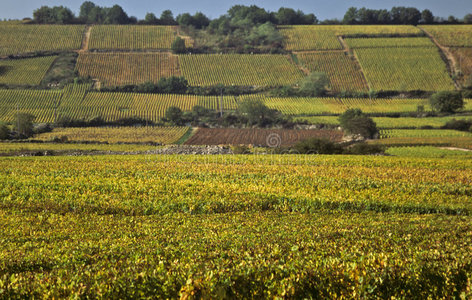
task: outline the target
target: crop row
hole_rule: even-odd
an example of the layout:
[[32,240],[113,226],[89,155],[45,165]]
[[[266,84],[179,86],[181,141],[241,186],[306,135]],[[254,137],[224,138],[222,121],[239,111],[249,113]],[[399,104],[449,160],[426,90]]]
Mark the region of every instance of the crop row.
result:
[[356,49],[355,53],[360,63],[368,83],[371,89],[379,91],[404,91],[421,90],[430,91],[451,90],[455,89],[453,82],[448,73],[445,64],[441,58],[437,49],[430,47],[426,48],[374,48]]
[[90,76],[95,79],[98,79],[103,86],[119,86],[131,84],[138,84],[146,82],[152,82],[156,83],[161,77],[180,76],[178,57],[167,53],[80,53],[77,63],[77,70],[81,76]]
[[338,92],[343,91],[368,91],[368,87],[359,65],[354,58],[349,57],[346,53],[341,52],[305,53],[296,54],[301,63],[312,72],[325,72],[329,79],[331,89]]
[[207,86],[221,84],[228,85],[251,86],[268,86],[291,85],[303,78],[303,74],[295,64],[291,63],[287,57],[280,55],[249,55],[227,54],[221,54],[217,55],[183,55],[179,57],[180,66],[182,75],[188,80],[190,85],[197,86]]
[[472,156],[472,151],[465,151],[443,148],[431,146],[418,146],[414,147],[392,147],[387,149],[386,153],[396,156],[409,157],[439,158],[461,158],[470,159]]
[[4,90],[0,89],[0,120],[10,122],[14,120],[15,113],[27,113],[35,115],[35,122],[52,122],[54,119],[54,110],[59,104],[61,99],[62,93],[61,91],[40,90]]
[[57,137],[58,138],[67,137],[67,141],[82,142],[96,142],[119,143],[150,143],[171,144],[176,142],[188,131],[188,127],[151,127],[147,126],[145,127],[101,127],[79,128],[56,128],[51,132],[45,133],[35,136],[35,140],[39,140],[50,141]]
[[394,35],[406,35],[404,36],[418,35],[422,34],[421,30],[413,26],[369,25],[350,26],[334,25],[303,25],[299,26],[283,26],[278,29],[284,37],[285,48],[288,50],[300,51],[313,50],[334,50],[343,48],[337,36],[371,36]]
[[81,25],[8,25],[0,24],[0,56],[4,56],[21,53],[27,53],[39,51],[49,51],[72,50],[78,49],[81,47],[85,26]]
[[420,27],[433,36],[440,44],[444,46],[455,47],[472,47],[472,25],[422,25]]
[[395,38],[346,38],[345,40],[349,47],[354,49],[359,48],[374,48],[397,47],[436,47],[433,43],[430,38],[424,37],[417,37],[399,38]]
[[[178,35],[178,28],[174,26],[144,26],[122,25],[98,25],[92,27],[89,46],[89,49],[122,49],[127,50],[150,49],[170,49],[173,42]],[[187,46],[192,46],[190,40],[186,39]]]
[[58,57],[54,56],[43,57],[28,59],[0,60],[0,84],[11,85],[39,85],[54,61]]
[[465,132],[453,130],[446,130],[424,129],[416,129],[412,130],[408,129],[395,129],[393,130],[382,130],[380,133],[381,138],[407,138],[411,137],[412,138],[433,137],[437,138],[448,137],[468,137],[472,138],[472,134],[468,132]]

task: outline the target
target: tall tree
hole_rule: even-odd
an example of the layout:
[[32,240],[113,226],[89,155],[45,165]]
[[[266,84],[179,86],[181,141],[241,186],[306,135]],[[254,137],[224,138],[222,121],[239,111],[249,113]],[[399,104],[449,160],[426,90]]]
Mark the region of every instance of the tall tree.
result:
[[105,23],[110,24],[127,24],[129,21],[128,15],[125,13],[122,7],[118,5],[114,5],[109,11],[106,16]]
[[172,11],[168,10],[164,10],[161,15],[160,18],[160,23],[163,25],[177,25],[176,21],[174,19]]
[[427,24],[432,24],[434,21],[434,16],[432,12],[428,9],[426,9],[422,11],[421,16],[422,23]]
[[92,9],[96,7],[96,6],[93,2],[89,1],[84,1],[80,8],[80,10],[79,17],[83,20],[87,21],[92,10]]

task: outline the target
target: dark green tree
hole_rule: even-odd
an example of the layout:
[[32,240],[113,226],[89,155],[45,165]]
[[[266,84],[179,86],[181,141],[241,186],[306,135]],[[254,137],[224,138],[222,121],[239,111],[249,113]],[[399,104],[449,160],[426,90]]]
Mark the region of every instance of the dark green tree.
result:
[[165,115],[165,119],[175,125],[180,126],[184,124],[186,122],[185,121],[183,117],[183,113],[181,109],[177,107],[170,107],[166,110]]
[[299,91],[302,96],[313,96],[311,97],[321,96],[324,94],[329,83],[329,80],[325,73],[314,72],[299,82],[299,87],[300,85]]
[[171,50],[176,54],[182,54],[187,52],[186,46],[185,44],[185,40],[178,36],[177,36],[173,42],[171,46]]
[[21,136],[30,137],[33,133],[33,122],[35,118],[33,115],[25,113],[19,113],[15,115],[14,125],[14,129],[20,137]]
[[159,18],[158,20],[154,13],[147,13],[145,16],[144,23],[150,25],[157,25],[159,22]]
[[421,16],[421,20],[423,24],[432,24],[434,21],[434,16],[432,12],[428,9],[426,9],[422,11]]
[[163,25],[177,25],[177,23],[174,19],[172,11],[168,10],[164,10],[161,15],[160,18],[160,24]]
[[374,138],[378,132],[376,124],[371,118],[366,115],[359,109],[348,109],[339,117],[339,121],[341,126],[347,133],[352,134],[359,134],[366,138]]
[[105,21],[106,24],[125,24],[129,23],[129,18],[128,16],[121,6],[118,5],[114,5],[108,12]]
[[269,108],[260,100],[256,100],[246,99],[241,102],[238,107],[237,111],[239,114],[247,119],[247,125],[252,126],[266,127],[266,126],[275,124],[281,117],[280,112],[273,110]]
[[4,140],[9,138],[10,134],[10,130],[6,124],[2,123],[0,123],[0,140]]
[[97,7],[96,6],[93,2],[89,1],[85,1],[80,7],[80,11],[79,16],[83,21],[88,22],[90,14],[93,8]]
[[453,113],[463,108],[464,106],[464,101],[461,92],[453,91],[441,91],[443,92],[438,92],[432,95],[429,99],[431,107],[436,111],[447,113]]
[[464,23],[467,24],[472,24],[472,14],[470,13],[468,14],[466,14],[463,19]]

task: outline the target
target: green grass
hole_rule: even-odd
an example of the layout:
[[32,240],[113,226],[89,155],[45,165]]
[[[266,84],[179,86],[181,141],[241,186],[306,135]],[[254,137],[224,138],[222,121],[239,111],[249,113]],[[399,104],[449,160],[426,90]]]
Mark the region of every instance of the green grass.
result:
[[463,158],[468,159],[472,158],[472,151],[453,150],[449,149],[442,148],[430,146],[418,147],[392,147],[387,149],[386,153],[390,155],[406,157],[413,157],[436,158]]

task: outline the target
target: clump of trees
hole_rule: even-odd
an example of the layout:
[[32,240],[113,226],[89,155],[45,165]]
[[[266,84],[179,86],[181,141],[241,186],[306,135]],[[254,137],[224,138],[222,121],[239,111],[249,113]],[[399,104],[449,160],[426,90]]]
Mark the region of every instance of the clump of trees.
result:
[[339,116],[339,121],[341,126],[347,133],[352,134],[357,134],[362,136],[365,138],[375,138],[378,134],[378,130],[375,122],[370,117],[365,114],[359,109],[347,109],[343,114]]
[[443,113],[453,113],[460,110],[464,107],[464,101],[461,92],[457,91],[442,91],[434,94],[429,98],[430,104],[433,110]]

